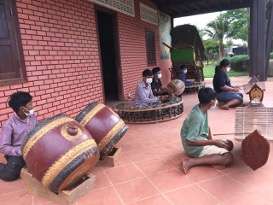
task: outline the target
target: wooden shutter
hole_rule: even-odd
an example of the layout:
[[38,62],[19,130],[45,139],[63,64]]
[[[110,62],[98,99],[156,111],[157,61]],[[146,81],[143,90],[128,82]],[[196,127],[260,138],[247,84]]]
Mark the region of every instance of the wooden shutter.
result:
[[156,56],[155,39],[155,33],[151,31],[146,31],[145,37],[146,39],[146,46],[147,62],[148,66],[155,65],[156,65]]
[[11,83],[15,81],[19,81],[23,80],[24,76],[24,70],[25,72],[22,54],[22,50],[21,43],[19,36],[19,30],[18,26],[16,9],[14,0],[0,0],[0,84],[7,83]]

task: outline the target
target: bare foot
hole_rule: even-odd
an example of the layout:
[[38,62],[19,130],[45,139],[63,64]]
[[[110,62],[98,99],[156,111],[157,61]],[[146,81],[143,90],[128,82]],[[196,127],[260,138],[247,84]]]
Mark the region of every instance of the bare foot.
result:
[[245,103],[243,103],[239,106],[241,107],[245,107],[249,105],[249,102]]
[[185,175],[189,172],[190,167],[189,166],[189,159],[184,159],[182,162],[182,171],[183,171]]
[[223,105],[219,107],[224,110],[229,110],[229,106],[227,105]]

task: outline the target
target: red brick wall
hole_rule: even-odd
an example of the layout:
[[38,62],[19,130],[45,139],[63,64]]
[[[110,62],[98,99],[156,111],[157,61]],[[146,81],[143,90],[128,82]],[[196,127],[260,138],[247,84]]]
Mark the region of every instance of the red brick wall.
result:
[[27,83],[19,84],[8,86],[0,87],[0,122],[6,119],[11,111],[6,104],[8,96],[17,90],[25,90],[30,92],[34,97],[34,104],[40,119],[54,115],[63,112],[73,116],[85,105],[92,100],[103,101],[102,86],[96,29],[94,5],[86,1],[70,0],[49,0],[45,1],[31,0],[17,0],[17,9],[19,21],[27,74]]
[[[156,49],[157,65],[151,66],[151,68],[160,65],[160,56],[159,35],[159,31],[158,27],[152,24],[146,23],[140,19],[139,0],[135,0],[135,17],[131,17],[118,12],[118,26],[120,42],[120,51],[122,72],[123,84],[123,89],[124,97],[127,98],[130,91],[134,94],[135,89],[138,81],[142,79],[142,72],[145,68],[149,68],[147,65],[146,51],[145,40],[145,30],[155,31],[156,37]],[[151,6],[154,6],[148,1],[141,1]]]
[[[100,59],[98,49],[98,42],[96,30],[96,22],[94,5],[86,0],[17,0],[17,9],[26,67],[27,80],[26,83],[0,87],[0,123],[7,119],[12,110],[7,107],[7,100],[9,95],[17,90],[22,90],[29,91],[34,97],[34,105],[41,119],[63,112],[71,116],[75,116],[88,102],[94,100],[103,101],[103,89],[101,76]],[[159,31],[157,26],[141,21],[139,15],[139,0],[135,1],[135,9],[136,17],[131,17],[117,12],[121,62],[123,91],[125,99],[130,91],[134,92],[138,80],[141,80],[141,74],[143,70],[147,65],[145,41],[145,29],[154,31],[156,35],[157,65],[162,65],[160,61]],[[143,0],[143,2],[152,6],[149,0]]]

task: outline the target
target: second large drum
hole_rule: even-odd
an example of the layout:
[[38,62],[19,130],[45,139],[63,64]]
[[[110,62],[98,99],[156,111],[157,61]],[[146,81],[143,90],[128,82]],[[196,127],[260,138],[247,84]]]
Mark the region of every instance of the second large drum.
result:
[[112,151],[113,146],[123,137],[126,132],[128,128],[122,119],[110,108],[100,103],[93,102],[89,104],[76,116],[76,120],[88,130],[97,143],[102,157],[108,154]]

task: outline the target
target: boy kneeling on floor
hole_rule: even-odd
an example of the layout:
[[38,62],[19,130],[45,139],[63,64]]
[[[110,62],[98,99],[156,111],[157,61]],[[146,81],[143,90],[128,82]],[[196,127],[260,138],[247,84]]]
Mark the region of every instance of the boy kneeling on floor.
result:
[[0,153],[4,154],[5,158],[7,162],[6,164],[0,163],[0,179],[7,181],[11,181],[15,180],[19,178],[21,169],[24,167],[25,163],[22,156],[21,150],[21,146],[26,137],[30,131],[34,128],[37,123],[37,119],[34,113],[32,105],[32,97],[28,92],[18,91],[10,96],[8,104],[12,108],[14,112],[2,127],[0,134]]
[[192,111],[184,122],[181,131],[181,138],[183,146],[185,153],[191,158],[183,160],[182,165],[183,170],[186,175],[190,169],[195,166],[204,165],[221,165],[226,166],[232,164],[233,157],[230,152],[233,147],[232,141],[220,140],[213,140],[210,130],[208,126],[208,120],[207,111],[211,108],[215,106],[216,100],[216,93],[210,88],[201,88],[198,94],[199,104],[193,107]]

